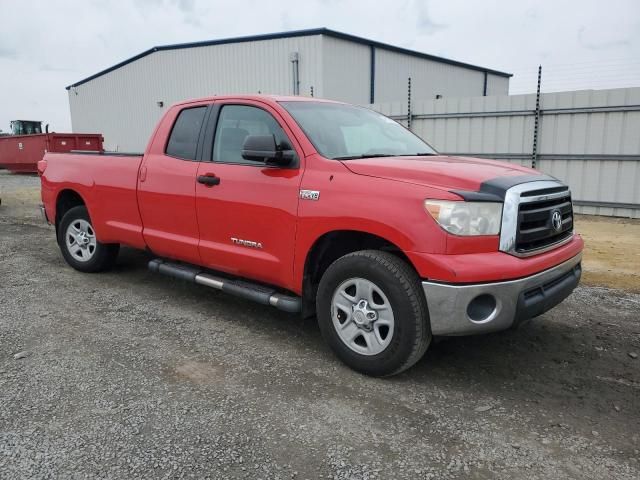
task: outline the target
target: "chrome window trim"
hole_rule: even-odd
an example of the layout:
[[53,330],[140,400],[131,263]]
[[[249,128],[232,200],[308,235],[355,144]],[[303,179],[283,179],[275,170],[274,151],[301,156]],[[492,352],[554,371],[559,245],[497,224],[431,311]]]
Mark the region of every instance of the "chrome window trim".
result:
[[530,191],[561,187],[567,186],[558,181],[545,180],[543,181],[536,181],[519,184],[508,189],[505,194],[502,218],[499,250],[518,257],[526,257],[542,253],[558,247],[570,241],[573,237],[573,233],[568,237],[556,243],[531,251],[520,253],[515,250],[518,225],[518,212],[520,204],[559,198],[566,196],[570,196],[570,190],[539,195],[521,198],[521,194]]

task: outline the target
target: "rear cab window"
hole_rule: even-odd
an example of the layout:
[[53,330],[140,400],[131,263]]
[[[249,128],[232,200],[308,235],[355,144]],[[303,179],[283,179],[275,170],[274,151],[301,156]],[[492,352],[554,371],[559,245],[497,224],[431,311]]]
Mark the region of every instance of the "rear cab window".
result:
[[187,160],[196,160],[197,147],[199,137],[204,121],[207,106],[201,106],[183,109],[179,114],[175,121],[170,134],[165,151],[166,155]]

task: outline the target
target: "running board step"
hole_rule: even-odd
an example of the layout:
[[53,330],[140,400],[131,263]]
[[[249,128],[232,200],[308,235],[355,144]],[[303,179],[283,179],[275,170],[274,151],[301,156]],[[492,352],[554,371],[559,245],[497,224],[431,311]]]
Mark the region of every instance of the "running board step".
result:
[[217,277],[194,266],[175,263],[159,259],[153,259],[147,264],[150,271],[159,273],[217,289],[235,296],[256,302],[261,304],[273,306],[280,310],[292,313],[300,312],[302,303],[300,297],[279,293],[276,289],[244,281]]

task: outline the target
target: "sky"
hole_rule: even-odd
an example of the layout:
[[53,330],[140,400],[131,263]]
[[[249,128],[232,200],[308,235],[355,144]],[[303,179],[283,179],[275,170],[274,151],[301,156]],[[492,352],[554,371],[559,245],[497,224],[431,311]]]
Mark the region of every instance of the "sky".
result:
[[154,46],[310,28],[325,27],[423,52],[512,73],[510,94],[535,92],[538,64],[543,66],[543,91],[640,86],[640,0],[485,0],[481,1],[465,0],[342,0],[244,0],[222,1],[190,0],[120,0],[32,1],[0,0],[0,129],[8,131],[11,119],[42,120],[57,131],[70,130],[71,126],[66,86]]

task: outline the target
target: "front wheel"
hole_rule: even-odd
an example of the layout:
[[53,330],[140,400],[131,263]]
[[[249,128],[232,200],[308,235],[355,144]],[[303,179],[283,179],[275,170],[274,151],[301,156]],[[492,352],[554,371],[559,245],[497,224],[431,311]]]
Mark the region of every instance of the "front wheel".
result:
[[63,256],[68,264],[77,270],[88,273],[97,272],[109,269],[115,264],[119,249],[119,244],[104,244],[98,241],[86,207],[78,206],[70,209],[65,213],[58,227],[58,243]]
[[370,250],[352,253],[339,258],[327,270],[321,279],[316,300],[319,324],[323,336],[337,356],[350,367],[360,372],[374,376],[385,376],[399,373],[410,367],[421,358],[428,347],[431,337],[426,301],[418,277],[411,267],[401,259],[387,252]]

